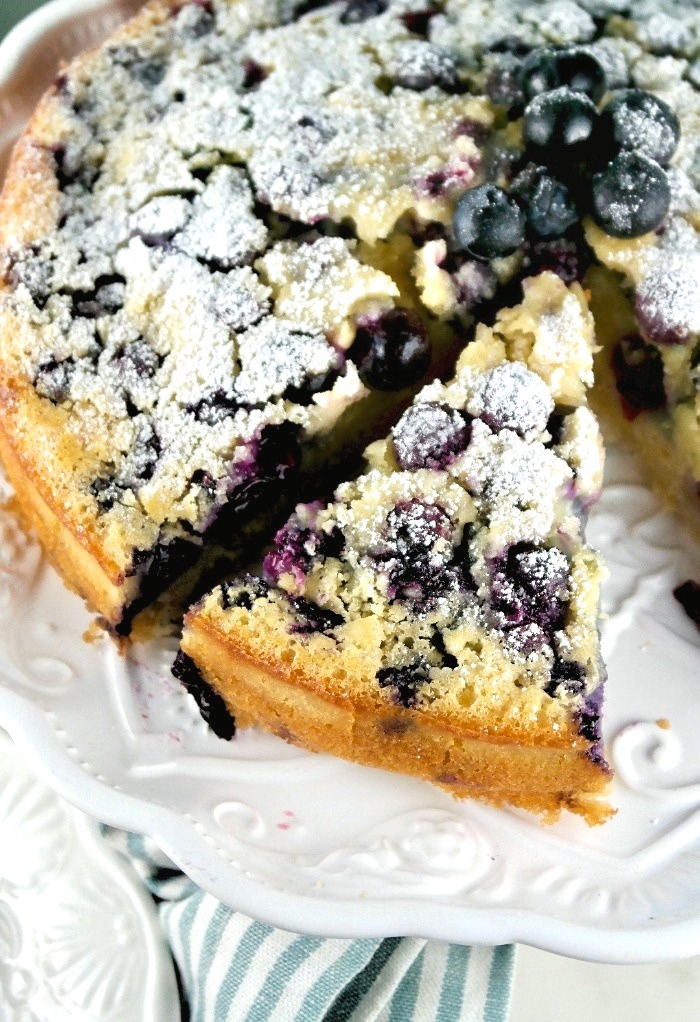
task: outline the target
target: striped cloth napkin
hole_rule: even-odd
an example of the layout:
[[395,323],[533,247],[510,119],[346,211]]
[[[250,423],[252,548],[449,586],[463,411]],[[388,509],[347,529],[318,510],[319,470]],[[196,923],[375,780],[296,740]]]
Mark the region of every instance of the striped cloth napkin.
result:
[[514,947],[469,947],[414,938],[362,939],[321,939],[279,930],[228,909],[185,877],[151,840],[105,827],[106,839],[128,857],[159,903],[159,914],[189,1002],[190,1022],[505,1022],[511,993]]

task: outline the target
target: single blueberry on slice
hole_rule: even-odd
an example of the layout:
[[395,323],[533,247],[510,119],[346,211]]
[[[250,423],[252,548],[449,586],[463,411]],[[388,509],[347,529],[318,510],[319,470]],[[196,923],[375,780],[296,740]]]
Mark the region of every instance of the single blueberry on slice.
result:
[[360,23],[385,13],[389,6],[389,0],[347,0],[346,8],[340,19],[341,23],[345,25]]
[[91,495],[95,500],[98,506],[100,513],[105,513],[110,510],[120,499],[124,492],[123,488],[116,482],[114,478],[105,476],[94,479],[88,488]]
[[410,407],[392,430],[392,444],[398,464],[404,470],[424,468],[439,470],[444,468],[468,446],[471,435],[471,417],[447,405],[430,402],[421,402]]
[[[603,686],[601,685],[585,699],[580,709],[577,713],[579,734],[587,740],[597,744],[602,741],[601,715],[603,696]],[[598,753],[602,759],[602,748]]]
[[180,650],[172,666],[172,674],[182,683],[185,688],[194,698],[198,705],[201,716],[216,735],[225,740],[233,739],[235,732],[235,722],[223,699],[204,679],[196,664],[184,651]]
[[42,397],[57,405],[67,400],[69,396],[72,379],[76,369],[76,363],[72,356],[63,361],[57,361],[53,356],[42,362],[37,368],[33,383],[36,392]]
[[375,555],[381,569],[386,572],[389,581],[388,592],[389,599],[408,603],[416,615],[433,609],[436,602],[451,593],[463,588],[462,574],[457,566],[450,566],[454,553],[452,544],[453,526],[443,507],[413,498],[397,505],[387,516],[386,549]]
[[530,165],[513,180],[510,193],[522,203],[529,226],[536,235],[543,238],[561,237],[578,219],[578,213],[575,202],[567,186],[548,173],[545,168]]
[[[250,462],[246,468],[244,476],[238,480],[229,493],[229,508],[236,516],[247,515],[256,509],[265,501],[274,501],[282,490],[293,482],[298,472],[302,457],[298,425],[287,422],[264,427],[259,438],[254,442]],[[220,521],[219,528],[229,528],[230,518],[224,515]]]
[[565,429],[567,417],[576,410],[570,406],[557,406],[554,411],[550,416],[546,428],[551,437],[550,446],[558,446],[562,441]]
[[534,622],[548,635],[563,625],[569,598],[569,563],[565,554],[557,548],[544,548],[525,543],[520,543],[510,547],[505,555],[496,559],[492,566],[492,588],[490,606],[497,625],[505,630]]
[[457,67],[453,57],[447,52],[437,47],[416,40],[405,44],[398,52],[397,59],[391,75],[392,80],[396,85],[414,91],[423,92],[432,86],[438,86],[448,90],[455,85],[458,76]]
[[676,150],[680,136],[680,126],[677,116],[668,104],[654,95],[641,89],[627,89],[616,92],[602,112],[602,121],[616,148],[637,151],[654,160],[662,166],[666,166]]
[[558,52],[556,60],[559,85],[567,87],[578,93],[586,94],[594,103],[599,103],[605,93],[607,85],[605,71],[602,64],[592,53],[585,49],[577,47],[571,47]]
[[447,514],[442,507],[414,498],[396,505],[387,516],[387,539],[391,550],[402,558],[417,561],[432,560],[434,553],[434,549],[439,540],[450,540],[452,533],[452,524]]
[[555,697],[560,686],[565,693],[579,695],[585,690],[586,671],[582,665],[574,661],[563,660],[556,655],[550,671],[550,677],[545,689],[548,695]]
[[603,231],[613,237],[635,239],[659,227],[668,213],[671,196],[669,182],[662,167],[643,153],[635,151],[622,151],[608,166],[604,171],[593,176],[591,196],[591,214],[594,221]]
[[484,88],[485,93],[494,104],[501,105],[511,108],[511,116],[521,112],[524,102],[524,98],[519,75],[519,61],[510,55],[504,55],[490,71],[486,80]]
[[700,628],[700,583],[689,580],[673,589],[673,594],[675,598],[681,605],[690,619]]
[[406,604],[414,615],[418,616],[430,613],[440,601],[444,600],[466,588],[462,573],[456,566],[450,567],[432,564],[426,560],[397,561],[390,570],[388,576],[389,580],[388,595],[390,600]]
[[700,319],[700,277],[693,263],[689,264],[681,258],[678,262],[662,261],[639,282],[635,298],[635,309],[639,325],[645,337],[659,344],[668,345],[685,344],[697,330]]
[[129,343],[125,343],[118,348],[114,355],[112,360],[127,385],[138,379],[152,379],[162,364],[163,360],[145,339],[140,338]]
[[658,348],[645,342],[639,336],[626,336],[613,349],[611,364],[615,377],[617,389],[623,399],[625,416],[629,419],[635,418],[640,412],[658,410],[666,406],[663,359]]
[[575,92],[584,94],[597,103],[602,99],[606,89],[606,78],[604,68],[594,55],[587,50],[575,46],[560,50],[547,48],[536,50],[523,62],[520,72],[520,84],[523,92],[528,100],[561,87],[566,87]]
[[292,574],[300,585],[314,560],[341,556],[346,542],[342,532],[336,525],[328,532],[316,530],[301,524],[294,515],[274,536],[274,547],[263,559],[263,573],[268,582],[277,584],[282,574]]
[[233,415],[241,405],[232,394],[221,389],[217,390],[202,397],[196,404],[186,405],[185,410],[193,414],[196,420],[211,425],[216,425]]
[[557,167],[573,161],[586,160],[590,155],[591,146],[599,115],[593,102],[586,96],[567,87],[562,87],[535,97],[526,107],[522,125],[523,139],[540,161],[547,166]]
[[380,688],[393,688],[393,697],[396,702],[406,708],[412,708],[416,706],[420,689],[429,678],[429,667],[422,661],[417,661],[412,664],[399,667],[388,667],[380,669],[376,676]]
[[365,385],[383,391],[397,391],[418,383],[425,374],[430,364],[431,346],[427,331],[422,322],[415,314],[406,309],[396,308],[386,313],[380,318],[359,326],[356,336],[348,356],[357,366],[360,378]]
[[321,607],[301,597],[295,597],[290,601],[294,610],[296,618],[290,629],[291,634],[307,635],[317,633],[327,634],[344,623],[344,618],[339,614],[327,608]]
[[488,260],[512,254],[525,240],[525,215],[516,202],[501,189],[491,184],[483,184],[464,193],[458,201],[454,211],[453,230],[457,244],[476,258]]

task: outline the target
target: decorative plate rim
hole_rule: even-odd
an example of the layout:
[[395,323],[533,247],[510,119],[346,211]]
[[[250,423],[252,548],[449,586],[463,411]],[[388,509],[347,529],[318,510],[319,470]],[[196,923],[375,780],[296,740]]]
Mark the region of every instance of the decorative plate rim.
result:
[[[0,686],[0,722],[32,759],[39,773],[68,801],[108,824],[150,835],[185,873],[208,892],[236,909],[274,926],[308,933],[328,937],[360,937],[413,936],[470,943],[498,944],[517,941],[578,958],[609,963],[635,963],[677,959],[700,953],[700,917],[641,929],[612,929],[580,922],[567,922],[525,909],[417,904],[412,897],[375,898],[366,902],[352,898],[322,899],[311,888],[303,895],[272,886],[241,871],[231,869],[215,841],[195,819],[113,787],[93,777],[67,752],[50,723],[50,714],[37,702]],[[109,0],[53,0],[15,27],[0,46],[0,86],[8,85],[30,49],[41,37],[58,30],[65,19],[110,6]]]

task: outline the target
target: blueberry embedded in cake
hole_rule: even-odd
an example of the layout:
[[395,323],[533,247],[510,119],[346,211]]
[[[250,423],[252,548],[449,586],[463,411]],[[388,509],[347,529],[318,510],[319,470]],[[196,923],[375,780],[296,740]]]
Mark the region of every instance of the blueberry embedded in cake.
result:
[[[427,385],[385,438],[366,449],[367,472],[337,489],[330,503],[301,504],[276,537],[259,579],[249,576],[226,583],[207,596],[187,617],[182,649],[226,703],[240,726],[258,725],[308,748],[429,779],[457,796],[519,806],[553,819],[565,807],[595,824],[611,812],[603,797],[610,775],[602,750],[600,719],[603,679],[597,627],[602,564],[583,538],[586,511],[598,496],[602,479],[602,445],[595,420],[584,404],[593,346],[592,321],[579,285],[568,288],[553,274],[543,274],[528,283],[525,303],[502,312],[492,329],[481,327],[463,354],[452,382]],[[569,377],[551,365],[548,383],[532,366],[542,364],[547,330],[579,333],[571,339]],[[550,323],[531,312],[546,303]],[[574,376],[582,390],[575,400]]]

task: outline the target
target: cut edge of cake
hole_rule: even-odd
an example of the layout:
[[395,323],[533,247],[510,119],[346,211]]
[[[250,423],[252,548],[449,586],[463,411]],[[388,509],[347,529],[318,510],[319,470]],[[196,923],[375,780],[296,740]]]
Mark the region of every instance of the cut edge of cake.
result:
[[[371,511],[383,485],[439,495],[445,506],[458,507],[459,493],[450,496],[460,458],[445,471],[422,468],[410,473],[397,466],[392,436],[368,448],[369,473],[337,490],[335,505],[301,505],[265,560],[265,580],[247,577],[215,589],[188,613],[175,673],[206,708],[213,698],[242,727],[257,726],[308,749],[426,779],[455,795],[526,809],[551,822],[565,809],[596,825],[614,813],[605,797],[612,774],[603,756],[599,723],[604,679],[598,631],[600,585],[605,573],[601,560],[584,542],[578,527],[600,492],[603,450],[593,415],[584,407],[589,368],[575,359],[555,373],[543,354],[555,333],[570,332],[568,352],[594,352],[594,334],[583,291],[547,273],[526,282],[523,304],[500,313],[495,328],[478,327],[476,338],[465,350],[451,385],[429,384],[411,408],[454,394],[463,375],[473,383],[504,367],[527,388],[547,377],[551,401],[582,431],[577,440],[559,436],[557,467],[567,463],[555,499],[570,502],[553,512],[556,530],[544,540],[519,544],[507,525],[489,523],[480,567],[470,566],[474,591],[461,606],[457,629],[442,628],[439,587],[431,587],[429,576],[442,562],[419,564],[419,574],[387,591],[386,577],[371,593],[356,597],[361,612],[338,613],[356,598],[340,591],[367,588],[367,549],[352,562],[360,567],[342,574],[345,555],[334,548],[335,523],[351,521],[353,500]],[[550,637],[530,648],[528,634],[543,630],[525,615],[516,629],[507,597],[484,597],[484,590],[503,583],[494,546],[501,534],[503,558],[510,548],[547,572],[544,551],[568,549],[566,615],[555,623],[540,622]],[[539,420],[527,402],[519,408],[524,420],[503,430],[493,422],[496,406],[484,412],[496,433],[528,436],[541,455],[555,426],[552,415]],[[300,525],[322,521],[324,530],[302,546],[288,538]],[[417,579],[426,578],[427,608],[411,614]],[[333,569],[313,574],[313,550],[324,547]],[[425,497],[417,516],[429,524],[435,504]],[[450,510],[451,517],[478,515],[465,492],[463,511]],[[386,575],[387,553],[377,552],[377,576]],[[423,620],[415,634],[407,632],[400,607],[408,620]],[[292,549],[302,549],[301,562],[295,564]],[[551,497],[543,478],[543,504]],[[539,373],[523,368],[539,362]],[[507,646],[521,643],[518,654]],[[572,390],[580,391],[572,407]],[[333,591],[334,572],[340,580]]]

